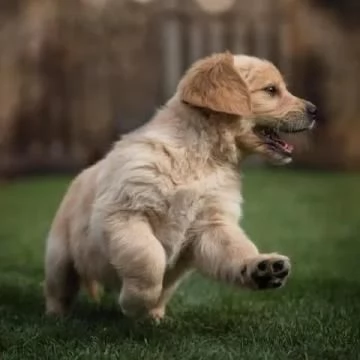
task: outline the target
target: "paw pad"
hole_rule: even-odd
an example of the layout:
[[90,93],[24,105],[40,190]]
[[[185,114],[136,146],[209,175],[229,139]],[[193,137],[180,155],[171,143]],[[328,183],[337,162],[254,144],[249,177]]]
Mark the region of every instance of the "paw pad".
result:
[[[258,289],[272,289],[281,287],[285,282],[290,272],[290,268],[291,268],[289,260],[285,257],[279,255],[279,256],[274,255],[264,259],[264,255],[257,261],[253,261],[250,271],[250,275],[252,286]],[[246,266],[245,269],[246,272]],[[243,275],[243,269],[242,274]]]

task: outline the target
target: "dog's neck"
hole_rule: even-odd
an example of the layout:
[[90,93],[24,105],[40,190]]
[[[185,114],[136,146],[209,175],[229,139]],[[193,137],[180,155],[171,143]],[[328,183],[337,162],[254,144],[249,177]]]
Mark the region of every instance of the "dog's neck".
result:
[[[192,148],[197,145],[203,148],[198,153],[207,154],[208,162],[225,163],[238,167],[243,157],[242,151],[236,146],[236,142],[233,134],[232,127],[236,126],[236,122],[233,115],[220,113],[216,113],[210,110],[193,106],[184,102],[176,95],[168,101],[165,107],[174,113],[173,121],[177,122],[183,133],[187,133],[182,140],[192,142],[192,144],[184,144],[184,146],[191,145]],[[204,146],[208,148],[204,151]]]

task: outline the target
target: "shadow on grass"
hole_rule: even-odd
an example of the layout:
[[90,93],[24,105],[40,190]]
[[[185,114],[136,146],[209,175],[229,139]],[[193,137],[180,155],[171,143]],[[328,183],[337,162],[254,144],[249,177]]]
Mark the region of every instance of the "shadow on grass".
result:
[[344,320],[351,319],[360,321],[360,284],[349,282],[340,279],[311,281],[298,279],[294,279],[290,287],[274,292],[237,293],[225,295],[210,304],[206,302],[195,306],[186,304],[186,293],[183,298],[175,297],[174,301],[169,307],[169,319],[159,326],[146,321],[133,322],[122,315],[116,303],[116,298],[106,296],[103,303],[99,305],[90,302],[82,296],[76,303],[71,314],[67,317],[60,319],[49,318],[44,315],[44,301],[40,286],[28,285],[21,287],[6,283],[0,285],[0,315],[2,322],[10,327],[23,327],[36,325],[45,337],[52,337],[57,340],[70,341],[74,339],[87,339],[90,334],[95,334],[100,339],[117,342],[121,339],[129,338],[140,341],[154,337],[169,336],[174,333],[186,336],[189,332],[201,335],[235,334],[247,336],[249,326],[255,329],[283,322],[296,322],[296,318],[316,316],[320,319],[333,318],[340,314]]
[[[189,303],[185,292],[177,295],[169,308],[169,319],[157,326],[146,321],[134,322],[122,316],[114,298],[106,296],[102,305],[91,304],[83,295],[75,305],[72,313],[64,319],[45,318],[42,293],[37,285],[16,286],[10,283],[0,283],[0,351],[10,359],[18,359],[27,358],[28,354],[36,354],[37,358],[46,353],[48,358],[57,358],[58,354],[66,354],[69,359],[78,354],[88,351],[95,351],[98,355],[110,350],[118,353],[118,358],[122,358],[120,354],[126,351],[130,358],[142,358],[145,353],[166,354],[166,358],[181,359],[199,358],[206,352],[209,359],[217,359],[223,351],[243,352],[245,358],[259,359],[268,358],[261,351],[270,351],[275,356],[270,359],[289,359],[289,351],[300,356],[292,359],[304,359],[306,354],[311,354],[318,358],[342,360],[354,359],[355,345],[360,337],[358,324],[360,323],[360,285],[338,279],[323,281],[311,281],[304,279],[294,279],[290,285],[282,290],[273,292],[233,292],[224,293],[210,301],[206,300],[195,305]],[[86,355],[80,359],[93,358]]]

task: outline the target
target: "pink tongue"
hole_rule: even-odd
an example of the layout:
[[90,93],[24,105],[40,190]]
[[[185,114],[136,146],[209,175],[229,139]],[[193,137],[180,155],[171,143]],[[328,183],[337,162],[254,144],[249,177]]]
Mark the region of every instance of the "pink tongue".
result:
[[278,144],[280,144],[282,148],[285,152],[289,152],[289,153],[293,151],[294,146],[285,142],[286,141],[278,140],[277,139]]
[[284,150],[288,152],[292,152],[294,147],[292,147],[294,146],[285,142],[283,142],[282,146]]

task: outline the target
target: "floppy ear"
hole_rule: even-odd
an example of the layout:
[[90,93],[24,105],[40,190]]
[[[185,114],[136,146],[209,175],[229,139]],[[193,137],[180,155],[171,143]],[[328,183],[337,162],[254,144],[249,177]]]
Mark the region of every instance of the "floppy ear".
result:
[[246,84],[234,67],[234,61],[232,53],[225,53],[212,55],[195,63],[188,71],[180,82],[178,89],[180,93],[181,100],[191,105],[212,110],[218,112],[241,116],[247,116],[251,114],[251,108],[250,95]]

